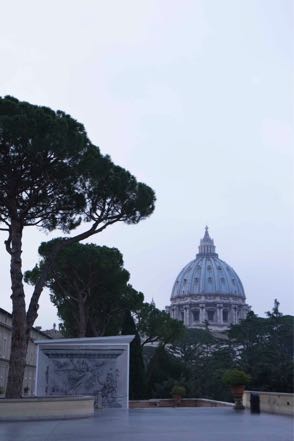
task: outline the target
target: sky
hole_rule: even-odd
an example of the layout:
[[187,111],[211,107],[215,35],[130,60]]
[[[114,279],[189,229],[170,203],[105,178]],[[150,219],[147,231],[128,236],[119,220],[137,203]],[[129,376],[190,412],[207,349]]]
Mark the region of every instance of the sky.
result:
[[[294,181],[293,130],[294,114],[293,59],[294,49],[293,2],[289,0],[96,0],[0,1],[1,11],[0,44],[0,96],[11,95],[31,103],[63,110],[84,124],[90,139],[119,164],[155,190],[157,198],[155,214],[137,225],[115,225],[87,241],[118,248],[123,254],[125,267],[131,274],[131,284],[161,309],[168,305],[173,284],[180,270],[194,258],[206,224],[214,240],[219,257],[233,267],[243,282],[248,304],[260,315],[271,309],[276,297],[283,313],[294,314]],[[53,237],[34,228],[26,228],[23,249],[23,269],[31,269],[38,260],[38,244]],[[11,311],[9,269],[9,257],[4,248],[5,233],[0,232],[0,307]],[[43,292],[36,324],[45,329],[58,322],[55,308],[50,302],[48,292]],[[27,298],[31,288],[26,287]]]

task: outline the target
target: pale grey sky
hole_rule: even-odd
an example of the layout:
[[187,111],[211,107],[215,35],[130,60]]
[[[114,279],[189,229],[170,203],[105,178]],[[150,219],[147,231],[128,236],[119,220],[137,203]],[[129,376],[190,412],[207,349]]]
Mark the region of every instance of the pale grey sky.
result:
[[[293,291],[294,286],[293,129],[293,2],[289,0],[87,0],[15,1],[1,1],[0,54],[1,64],[0,75],[1,95],[10,94],[22,100],[66,111],[85,125],[91,140],[114,160],[157,191],[156,213],[136,226],[116,225],[90,241],[119,248],[124,256],[125,266],[131,273],[131,282],[136,289],[143,291],[148,301],[153,297],[158,307],[162,308],[168,304],[173,283],[181,268],[195,256],[205,225],[209,225],[219,256],[234,268],[242,280],[249,304],[260,315],[272,307],[274,298],[279,298],[282,312],[294,314]],[[10,310],[9,258],[4,249],[5,234],[0,234],[1,307]],[[51,239],[35,229],[26,232],[23,257],[25,270],[31,268],[38,258],[37,249],[41,241]],[[43,293],[37,324],[48,327],[57,321],[55,309],[50,303],[47,293]]]

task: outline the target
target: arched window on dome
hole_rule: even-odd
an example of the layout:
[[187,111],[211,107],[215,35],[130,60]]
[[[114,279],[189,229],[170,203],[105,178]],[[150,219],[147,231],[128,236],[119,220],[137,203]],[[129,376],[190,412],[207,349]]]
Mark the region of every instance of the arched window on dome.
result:
[[208,277],[208,283],[212,283],[212,278],[210,277]]
[[207,268],[208,271],[210,272],[212,269],[211,265],[208,265]]
[[199,283],[199,279],[197,278],[195,278],[195,284],[197,285]]
[[221,280],[221,284],[224,285],[225,284],[225,280],[222,276]]

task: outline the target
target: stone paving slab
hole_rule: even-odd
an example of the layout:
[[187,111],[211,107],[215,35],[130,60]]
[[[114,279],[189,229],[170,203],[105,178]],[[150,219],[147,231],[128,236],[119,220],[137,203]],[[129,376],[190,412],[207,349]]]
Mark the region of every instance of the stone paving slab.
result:
[[148,441],[293,441],[294,437],[293,417],[266,414],[252,415],[247,411],[237,412],[230,408],[157,408],[155,409],[133,409],[129,410],[109,409],[98,411],[95,416],[87,419],[50,421],[12,422],[0,423],[0,441]]

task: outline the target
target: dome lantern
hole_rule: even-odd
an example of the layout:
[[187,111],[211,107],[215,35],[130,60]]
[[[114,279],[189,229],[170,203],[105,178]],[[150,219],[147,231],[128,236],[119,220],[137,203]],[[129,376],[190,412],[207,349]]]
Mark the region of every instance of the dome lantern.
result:
[[215,247],[213,239],[209,236],[208,230],[208,226],[205,227],[205,232],[204,237],[200,240],[199,251],[196,257],[213,256],[218,257],[218,255],[215,251]]

